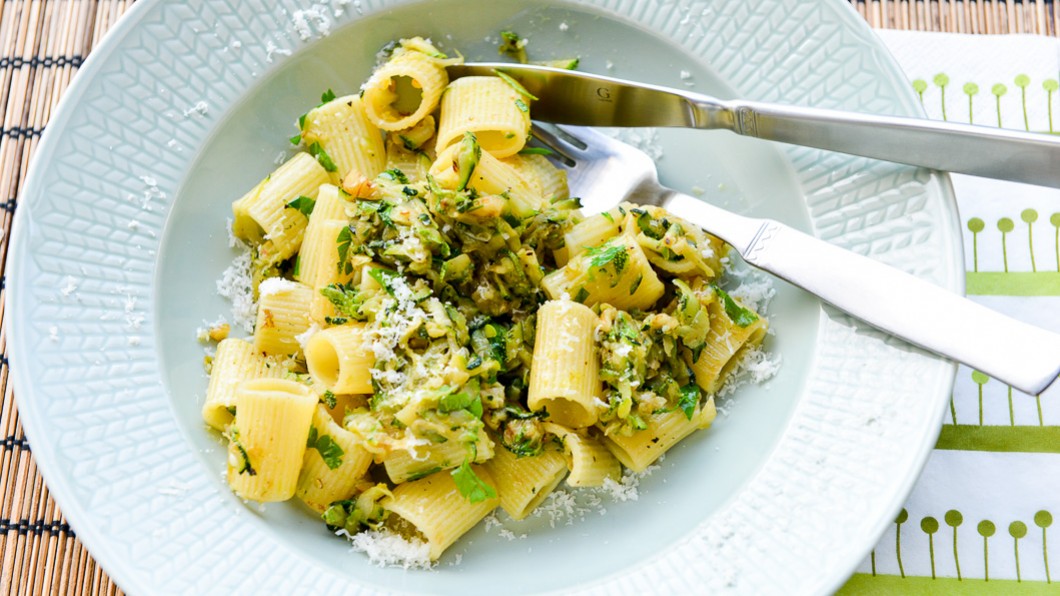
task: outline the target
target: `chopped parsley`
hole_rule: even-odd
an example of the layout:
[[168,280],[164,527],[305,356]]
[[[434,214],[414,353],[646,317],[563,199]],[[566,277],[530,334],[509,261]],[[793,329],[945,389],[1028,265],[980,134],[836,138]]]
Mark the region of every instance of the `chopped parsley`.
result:
[[330,409],[334,409],[337,405],[337,400],[336,396],[333,392],[329,390],[325,390],[321,397],[321,401]]
[[345,451],[334,441],[330,435],[318,435],[317,427],[311,427],[307,441],[307,448],[316,449],[329,469],[334,470],[342,465],[342,457]]
[[752,311],[739,305],[729,294],[714,284],[712,287],[716,294],[722,299],[725,312],[728,317],[738,326],[742,328],[750,325],[757,321],[759,317]]
[[684,412],[688,420],[692,420],[694,413],[700,397],[700,388],[693,382],[681,387],[679,393],[678,407]]
[[307,217],[311,214],[315,206],[315,200],[302,194],[295,199],[289,202],[284,206],[288,208],[298,209],[297,210]]
[[308,152],[317,159],[318,163],[328,172],[337,172],[338,168],[337,166],[327,153],[321,146],[319,142],[313,142],[308,148]]
[[580,287],[578,291],[574,297],[574,301],[579,303],[583,303],[589,297],[589,293],[584,286]]
[[516,98],[515,103],[516,107],[523,113],[528,113],[529,109],[528,105],[520,98]]
[[398,278],[403,278],[400,273],[395,272],[379,268],[370,268],[368,271],[369,275],[386,290],[389,295],[394,296],[394,280]]
[[452,470],[451,475],[454,480],[459,493],[471,503],[476,503],[495,498],[497,493],[491,486],[478,477],[470,466],[469,459],[465,459],[461,466]]
[[620,243],[616,244],[607,243],[598,247],[591,248],[587,251],[587,255],[592,257],[590,262],[592,266],[601,269],[612,263],[616,273],[621,273],[627,265],[629,256],[625,245]]
[[348,259],[353,238],[354,232],[348,225],[342,229],[337,236],[336,240],[338,255],[338,272],[348,275],[353,272],[353,265]]

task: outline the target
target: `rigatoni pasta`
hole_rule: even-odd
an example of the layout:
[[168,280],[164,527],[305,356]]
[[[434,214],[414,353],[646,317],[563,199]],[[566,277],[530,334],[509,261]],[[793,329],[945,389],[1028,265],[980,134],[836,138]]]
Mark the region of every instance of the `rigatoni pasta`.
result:
[[641,473],[687,435],[710,426],[715,416],[714,398],[747,351],[758,348],[769,322],[721,287],[725,244],[658,208],[625,204],[586,218],[567,187],[566,174],[526,144],[533,96],[505,76],[448,80],[445,65],[455,62],[422,38],[403,39],[365,85],[363,96],[328,93],[299,121],[299,134],[290,140],[304,149],[234,205],[233,233],[250,244],[257,313],[252,341],[225,339],[214,354],[203,419],[228,439],[228,482],[237,496],[261,502],[299,498],[334,532],[351,535],[367,531],[419,542],[431,562],[499,505],[514,520],[532,516],[540,505],[566,488],[625,487],[624,469]]
[[436,150],[439,154],[463,137],[466,132],[474,133],[482,149],[498,159],[514,155],[524,146],[530,130],[528,99],[499,77],[465,77],[450,84],[442,100],[441,118],[438,128]]
[[291,257],[299,248],[308,218],[298,210],[287,206],[302,195],[314,200],[321,185],[330,181],[327,171],[308,153],[298,153],[240,199],[233,203],[233,234],[238,238],[257,245],[259,255],[269,262],[275,263]]
[[236,391],[236,414],[233,424],[225,429],[229,441],[228,452],[227,481],[235,493],[243,498],[260,502],[283,501],[294,496],[306,446],[306,439],[317,400],[304,385],[293,381],[278,379],[256,379],[240,383]]
[[552,300],[539,307],[533,362],[531,367],[527,403],[532,411],[546,410],[549,419],[573,428],[585,428],[595,423],[598,416],[597,407],[601,390],[594,337],[598,316],[586,306],[567,300]]
[[[437,560],[446,549],[498,506],[500,500],[495,496],[473,501],[463,497],[451,475],[445,472],[437,472],[426,477],[402,484],[393,490],[393,496],[383,499],[381,506],[396,518],[391,522],[400,532],[423,536],[430,547],[430,560]],[[476,466],[469,469],[495,494],[492,477],[484,467]]]

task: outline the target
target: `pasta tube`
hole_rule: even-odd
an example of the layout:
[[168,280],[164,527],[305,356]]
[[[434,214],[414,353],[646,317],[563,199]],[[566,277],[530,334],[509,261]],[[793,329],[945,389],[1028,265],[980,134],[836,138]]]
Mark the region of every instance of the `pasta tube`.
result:
[[[526,217],[541,207],[541,190],[537,178],[529,178],[508,164],[497,159],[488,153],[482,152],[467,184],[481,195],[503,196],[507,199],[512,213],[519,217]],[[430,168],[430,174],[444,188],[456,188],[458,184],[458,154],[460,145],[453,145],[441,152]]]
[[543,430],[547,433],[554,435],[562,442],[570,474],[567,479],[567,484],[573,487],[583,487],[601,486],[607,478],[617,481],[621,478],[621,465],[615,457],[600,441],[581,432],[575,431],[554,423],[544,423]]
[[635,472],[642,472],[673,446],[696,430],[708,428],[716,417],[716,410],[713,395],[703,405],[696,410],[690,420],[682,410],[676,410],[653,415],[647,422],[648,427],[629,436],[614,435],[605,437],[604,443],[614,456],[625,466]]
[[220,342],[213,358],[211,372],[205,400],[202,410],[203,419],[211,427],[221,432],[231,423],[236,406],[236,388],[241,382],[257,378],[266,377],[280,378],[284,373],[283,367],[265,358],[249,343],[241,339],[229,338]]
[[576,301],[591,306],[606,303],[623,310],[636,309],[647,310],[664,295],[665,287],[649,263],[643,251],[634,238],[625,234],[572,257],[564,267],[545,276],[542,285],[549,297],[556,300],[567,294]]
[[305,116],[302,141],[311,148],[315,142],[325,151],[335,165],[337,177],[341,180],[352,170],[372,178],[384,169],[386,156],[382,132],[368,119],[362,99],[355,94],[337,98],[310,111]]
[[441,117],[439,123],[435,150],[439,153],[462,138],[466,131],[475,133],[481,148],[495,157],[502,158],[514,155],[523,148],[530,129],[529,99],[523,96],[501,78],[489,76],[473,76],[461,78],[450,83],[441,101]]
[[[391,481],[397,484],[417,479],[441,470],[446,470],[459,466],[467,456],[469,449],[469,444],[456,440],[449,440],[445,442],[410,448],[412,452],[408,449],[394,449],[385,456],[383,465]],[[483,433],[474,445],[475,463],[485,462],[495,455],[493,442]]]
[[[402,484],[395,488],[391,497],[384,498],[380,505],[393,516],[397,516],[411,527],[401,528],[400,520],[394,524],[407,533],[417,533],[425,538],[430,548],[429,558],[436,561],[446,549],[497,507],[500,501],[497,497],[489,498],[473,503],[461,495],[451,474],[447,471],[441,471],[418,480]],[[470,466],[474,473],[487,485],[496,490],[494,482],[489,472],[482,466]]]
[[599,373],[599,358],[596,352],[594,337],[598,316],[586,306],[569,301],[552,300],[542,305],[538,312],[534,349],[529,383],[528,404],[532,411],[548,410],[550,420],[574,428],[588,427],[596,422],[598,414],[595,403],[601,392]]
[[[727,295],[712,301],[707,306],[710,319],[710,329],[706,338],[706,344],[694,362],[691,353],[686,353],[686,360],[694,373],[696,382],[707,394],[714,394],[723,384],[734,364],[739,360],[738,355],[744,350],[759,345],[766,335],[768,328],[768,320],[755,314]],[[724,304],[731,300],[732,306],[747,314],[741,319],[748,324],[742,326],[731,319]]]
[[306,216],[297,209],[287,207],[288,203],[300,196],[315,198],[320,186],[330,181],[327,171],[308,153],[299,153],[286,162],[248,193],[233,203],[233,235],[245,241],[259,244],[259,255],[269,262],[276,263],[291,257],[299,249],[307,222]]
[[369,394],[373,392],[371,373],[371,368],[374,363],[374,356],[365,345],[364,324],[351,324],[333,327],[316,333],[306,342],[305,353],[307,367],[312,378],[334,393],[355,394]]
[[562,455],[555,450],[547,449],[535,456],[519,457],[502,447],[497,449],[493,457],[483,466],[488,470],[496,485],[501,507],[514,519],[521,520],[531,513],[558,485],[567,473],[567,464]]
[[284,356],[300,356],[302,349],[296,337],[306,332],[310,326],[308,313],[313,294],[312,289],[302,284],[279,278],[270,278],[260,283],[258,308],[253,343],[255,351],[269,355]]
[[438,59],[423,52],[402,47],[395,51],[392,59],[377,69],[365,85],[363,95],[367,118],[379,128],[388,131],[397,131],[411,128],[430,114],[436,109],[448,82],[448,76],[443,63]]
[[354,494],[357,483],[365,474],[372,461],[372,455],[364,449],[354,435],[337,424],[323,404],[318,404],[315,411],[295,494],[311,508],[322,514],[332,502],[348,498]]
[[306,446],[306,441],[317,400],[305,385],[293,381],[267,378],[242,382],[237,389],[237,412],[234,422],[228,431],[229,444],[228,449],[227,481],[234,492],[242,498],[262,502],[284,501],[294,496]]

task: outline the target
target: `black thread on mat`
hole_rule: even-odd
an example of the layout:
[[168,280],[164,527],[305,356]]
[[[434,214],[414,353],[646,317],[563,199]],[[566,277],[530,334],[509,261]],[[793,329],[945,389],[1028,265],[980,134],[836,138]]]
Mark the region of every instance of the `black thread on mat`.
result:
[[22,535],[28,535],[41,536],[47,533],[53,535],[57,535],[64,534],[72,538],[75,537],[75,533],[67,523],[61,523],[57,521],[49,522],[39,521],[31,522],[27,519],[15,520],[0,518],[0,534],[15,533]]
[[8,137],[13,139],[18,138],[29,138],[38,137],[44,132],[44,127],[39,128],[27,127],[14,127],[1,129],[2,133],[0,136]]
[[78,69],[83,63],[84,59],[82,55],[73,55],[71,56],[35,56],[28,58],[24,58],[20,56],[8,56],[0,57],[0,69],[10,68],[13,69],[19,69],[26,66],[33,67],[43,67],[45,68],[71,66]]
[[14,435],[10,435],[1,440],[0,439],[0,444],[5,452],[17,449],[28,451],[30,451],[30,446],[26,438],[19,438]]

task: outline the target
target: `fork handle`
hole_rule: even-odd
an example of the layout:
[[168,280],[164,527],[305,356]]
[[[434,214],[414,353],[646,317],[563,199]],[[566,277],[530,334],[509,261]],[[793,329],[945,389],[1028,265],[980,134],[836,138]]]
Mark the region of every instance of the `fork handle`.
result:
[[717,234],[738,251],[747,262],[804,289],[841,310],[873,326],[932,352],[968,365],[1028,394],[1038,395],[1060,375],[1060,335],[1010,318],[892,267],[841,248],[771,220],[753,219],[722,210],[687,195],[676,193],[665,198],[663,204],[671,212],[708,230],[729,231],[728,235]]
[[738,134],[935,169],[1060,188],[1060,137],[982,126],[900,117],[872,115],[841,111],[745,101],[718,102],[710,98],[703,98],[710,101],[697,107],[717,113],[720,106],[732,114],[727,118],[714,117],[710,122],[723,123]]

